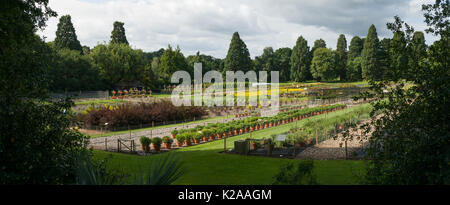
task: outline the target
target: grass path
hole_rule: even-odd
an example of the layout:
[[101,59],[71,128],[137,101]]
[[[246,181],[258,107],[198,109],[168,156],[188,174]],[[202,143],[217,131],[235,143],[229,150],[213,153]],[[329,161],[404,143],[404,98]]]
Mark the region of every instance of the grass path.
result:
[[[297,163],[301,160],[296,160],[250,156],[245,156],[219,153],[224,149],[224,139],[185,148],[169,152],[179,157],[184,164],[186,172],[175,184],[193,185],[216,184],[226,185],[233,184],[271,184],[273,181],[273,177],[278,171],[280,166],[288,162]],[[363,167],[363,161],[345,160],[324,160],[320,161],[315,161],[315,173],[320,184],[340,185],[353,184],[358,184],[358,178],[356,175]],[[132,173],[138,170],[144,170],[150,165],[151,161],[169,153],[146,156],[140,156],[125,154],[100,151],[94,151],[96,158],[102,159],[111,154],[112,156],[109,162],[114,167],[121,169],[126,172]],[[296,122],[286,124],[253,132],[251,137],[256,139],[270,136],[271,134],[275,134],[287,132]],[[241,135],[227,138],[227,147],[232,148],[234,141],[249,138],[249,133]],[[308,120],[320,119],[325,117],[323,114],[306,119],[297,122],[297,126],[301,126]],[[358,106],[330,113],[327,116],[339,115],[350,111]]]

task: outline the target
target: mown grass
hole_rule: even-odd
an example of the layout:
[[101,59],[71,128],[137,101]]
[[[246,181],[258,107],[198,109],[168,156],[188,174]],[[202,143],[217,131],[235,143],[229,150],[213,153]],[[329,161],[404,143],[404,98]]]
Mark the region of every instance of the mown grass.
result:
[[[96,158],[102,159],[111,154],[112,156],[109,162],[112,167],[122,169],[124,172],[131,173],[148,168],[153,160],[170,153],[175,155],[181,159],[186,172],[175,184],[192,185],[217,184],[224,185],[236,184],[245,185],[260,185],[271,184],[273,181],[273,176],[278,172],[281,165],[291,162],[297,164],[300,160],[274,158],[251,156],[245,156],[219,153],[224,150],[224,139],[184,148],[166,153],[148,156],[139,156],[117,153],[112,153],[101,151],[94,151]],[[358,184],[359,180],[358,173],[364,170],[364,162],[355,160],[315,160],[315,165],[314,172],[320,184],[335,185],[341,185]],[[287,132],[291,127],[304,125],[307,121],[323,119],[325,115],[319,115],[307,119],[282,125],[253,132],[251,137],[256,139],[270,136],[272,134],[277,134]],[[369,105],[361,105],[327,114],[329,118],[360,109],[363,106]],[[241,135],[227,138],[227,148],[232,148],[235,140],[242,140],[250,137],[248,133]]]

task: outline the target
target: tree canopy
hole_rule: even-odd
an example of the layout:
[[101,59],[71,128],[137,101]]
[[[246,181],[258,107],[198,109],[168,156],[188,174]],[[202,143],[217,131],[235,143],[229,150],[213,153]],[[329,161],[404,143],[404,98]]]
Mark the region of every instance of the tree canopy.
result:
[[249,52],[246,45],[239,35],[238,32],[235,32],[232,37],[226,57],[224,63],[224,71],[235,71],[240,70],[245,72],[251,70],[252,64],[252,63]]

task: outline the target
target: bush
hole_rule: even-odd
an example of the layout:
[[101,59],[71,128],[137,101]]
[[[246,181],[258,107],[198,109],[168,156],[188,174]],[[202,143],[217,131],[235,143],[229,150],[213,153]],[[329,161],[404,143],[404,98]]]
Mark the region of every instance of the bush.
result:
[[314,162],[311,160],[305,160],[307,161],[302,161],[298,164],[296,168],[295,167],[293,163],[290,163],[285,165],[280,168],[280,172],[274,177],[275,181],[273,184],[276,185],[313,185],[318,184],[315,175],[313,174]]
[[168,136],[164,136],[162,139],[163,143],[166,144],[172,144],[173,143],[173,139],[172,138]]
[[140,143],[144,146],[149,146],[151,144],[152,140],[150,138],[143,136],[141,136],[140,139]]
[[162,143],[162,139],[159,137],[155,137],[150,141],[152,142],[154,146],[160,146]]
[[181,106],[179,107],[174,106],[171,101],[163,100],[162,101],[151,103],[127,104],[119,105],[111,109],[109,106],[100,106],[96,108],[90,108],[86,113],[78,114],[78,121],[82,121],[85,125],[92,126],[92,125],[97,126],[102,125],[107,122],[109,127],[125,127],[131,125],[149,124],[153,122],[165,122],[178,120],[191,119],[195,117],[198,118],[206,114],[205,108],[192,106],[188,107]]

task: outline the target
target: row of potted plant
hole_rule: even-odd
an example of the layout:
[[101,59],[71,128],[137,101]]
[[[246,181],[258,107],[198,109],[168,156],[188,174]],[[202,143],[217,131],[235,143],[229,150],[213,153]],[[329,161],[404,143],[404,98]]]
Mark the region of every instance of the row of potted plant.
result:
[[216,139],[220,139],[225,137],[229,137],[276,126],[292,122],[298,120],[317,115],[342,109],[346,107],[346,105],[340,104],[338,105],[323,106],[311,108],[306,108],[298,110],[293,110],[281,113],[273,117],[251,117],[239,120],[235,120],[225,123],[217,122],[219,123],[211,123],[205,126],[198,125],[194,128],[175,130],[171,130],[172,138],[177,138],[177,147],[188,146],[202,142],[212,141]]
[[173,139],[172,138],[168,136],[164,136],[163,138],[158,137],[150,138],[145,136],[141,136],[140,138],[140,142],[143,150],[148,153],[149,151],[150,153],[150,145],[152,145],[152,149],[157,152],[161,151],[161,146],[163,143],[164,148],[167,149],[171,149],[172,143],[173,143]]

